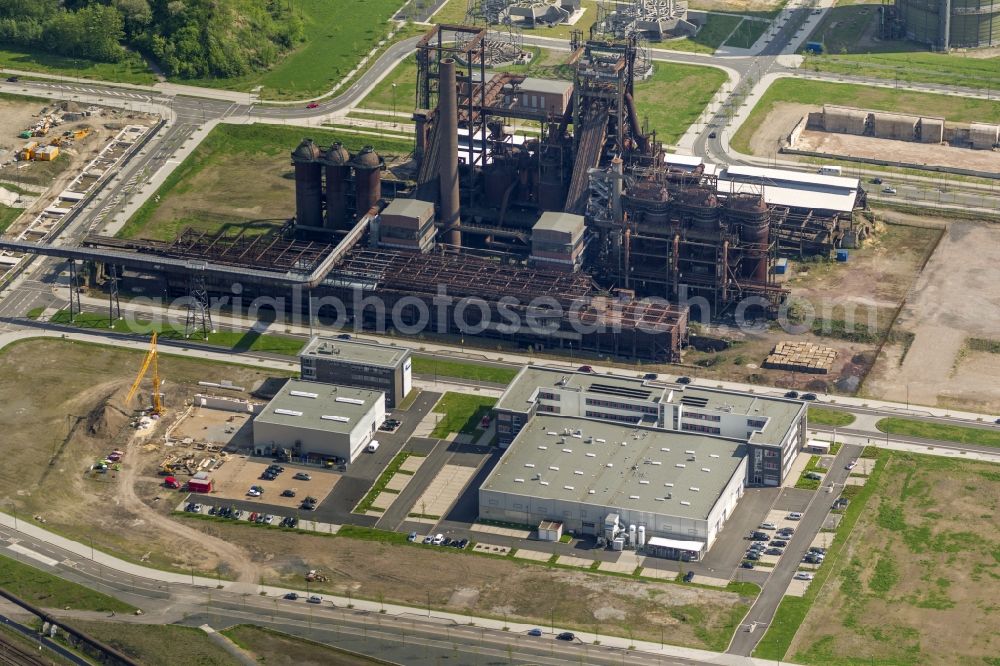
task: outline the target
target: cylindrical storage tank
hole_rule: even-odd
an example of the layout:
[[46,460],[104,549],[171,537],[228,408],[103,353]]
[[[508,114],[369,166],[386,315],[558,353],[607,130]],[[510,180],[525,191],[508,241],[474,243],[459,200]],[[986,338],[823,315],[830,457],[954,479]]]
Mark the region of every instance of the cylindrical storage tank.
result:
[[637,547],[642,549],[645,545],[646,539],[646,530],[645,526],[638,526]]
[[323,160],[326,166],[326,208],[327,212],[326,223],[327,228],[332,229],[342,228],[347,225],[348,217],[347,194],[348,196],[348,183],[350,172],[350,154],[342,144],[338,142],[328,148]]
[[637,530],[636,525],[630,523],[629,528],[629,544],[634,547],[636,543],[637,535]]
[[741,266],[742,276],[758,282],[766,282],[768,266],[769,224],[767,208],[762,196],[743,196],[731,198],[728,202],[726,214],[729,219],[739,225],[739,233],[741,242],[746,245],[754,245],[751,256],[743,258]]
[[365,146],[355,157],[353,161],[355,172],[355,186],[356,214],[359,218],[364,215],[372,208],[376,206],[381,196],[381,159],[371,146]]
[[296,198],[296,220],[297,224],[308,226],[321,227],[323,223],[323,211],[322,170],[319,161],[321,151],[311,138],[305,138],[291,154],[292,162],[295,168]]

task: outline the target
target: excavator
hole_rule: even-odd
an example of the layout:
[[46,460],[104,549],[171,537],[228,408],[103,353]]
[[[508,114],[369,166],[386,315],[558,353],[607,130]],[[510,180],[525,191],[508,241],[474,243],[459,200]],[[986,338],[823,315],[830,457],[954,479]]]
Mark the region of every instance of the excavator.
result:
[[136,393],[147,372],[152,366],[152,409],[151,414],[158,416],[164,412],[161,401],[160,390],[160,378],[158,373],[157,352],[157,333],[153,332],[150,343],[150,346],[140,370],[125,400],[125,404],[128,405]]

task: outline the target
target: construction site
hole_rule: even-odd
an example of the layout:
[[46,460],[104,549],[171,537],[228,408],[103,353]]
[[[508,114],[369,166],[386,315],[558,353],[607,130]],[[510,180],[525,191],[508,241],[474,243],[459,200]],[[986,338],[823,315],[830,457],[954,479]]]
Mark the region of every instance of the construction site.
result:
[[[858,212],[867,205],[859,180],[749,167],[727,169],[665,152],[653,129],[640,125],[633,90],[643,59],[641,41],[634,30],[618,37],[592,29],[592,40],[575,31],[567,61],[573,80],[538,79],[486,69],[496,59],[487,27],[433,26],[416,45],[417,74],[414,151],[406,179],[383,179],[387,164],[370,146],[353,152],[343,145],[320,146],[306,138],[291,153],[295,184],[294,215],[276,232],[258,236],[185,230],[170,242],[91,236],[74,248],[7,242],[4,249],[14,252],[38,252],[90,263],[84,277],[116,291],[118,279],[160,281],[145,291],[191,297],[191,325],[209,331],[208,299],[240,282],[243,298],[282,297],[294,310],[308,311],[309,297],[339,299],[349,326],[379,331],[394,329],[439,335],[491,337],[512,346],[677,363],[687,339],[688,318],[709,321],[731,317],[742,302],[745,318],[775,317],[789,292],[776,281],[774,266],[779,256],[829,256],[836,248],[857,246],[869,232]],[[538,137],[515,136],[509,127],[516,121],[538,123]],[[422,319],[422,312],[440,312],[440,296],[447,295],[446,315]],[[384,308],[363,307],[367,296],[380,297]]]

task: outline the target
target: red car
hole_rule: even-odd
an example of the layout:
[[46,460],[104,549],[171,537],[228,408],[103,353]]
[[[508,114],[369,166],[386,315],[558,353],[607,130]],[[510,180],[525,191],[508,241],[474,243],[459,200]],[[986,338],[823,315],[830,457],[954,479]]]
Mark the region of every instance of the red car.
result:
[[178,489],[182,486],[175,477],[169,476],[164,479],[164,487],[172,489]]
[[310,102],[312,103],[307,104],[307,109],[313,109],[319,107],[319,104],[315,102]]

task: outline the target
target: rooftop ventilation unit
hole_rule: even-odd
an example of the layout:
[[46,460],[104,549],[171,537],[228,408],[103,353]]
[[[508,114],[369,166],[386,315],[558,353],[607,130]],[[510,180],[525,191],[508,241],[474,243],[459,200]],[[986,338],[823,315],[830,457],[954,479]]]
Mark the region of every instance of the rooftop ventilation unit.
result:
[[695,492],[699,492],[700,490],[700,488],[696,487],[690,487],[689,490]]
[[629,498],[631,500],[639,500],[640,498],[640,496],[636,495],[630,495]]
[[640,480],[639,483],[641,485],[649,485],[650,482],[648,480],[642,479],[644,480]]
[[360,399],[343,397],[339,397],[335,398],[336,403],[337,402],[352,404],[357,405],[363,405],[364,401]]
[[687,466],[683,463],[678,463],[674,465],[677,468],[684,468]]
[[309,398],[314,399],[318,397],[317,393],[303,391],[293,390],[289,392],[291,396]]
[[549,466],[549,469],[553,471],[559,471],[559,467],[557,466]]
[[695,455],[696,452],[693,450],[685,450],[685,453],[689,455]]
[[538,448],[540,450],[547,450],[547,446],[541,445],[539,445]]
[[574,474],[577,475],[583,475],[584,473],[583,471],[579,470],[574,470]]
[[674,483],[670,482],[667,482],[663,484],[666,487],[670,487],[670,488],[674,487]]
[[574,490],[574,487],[569,485],[564,485],[563,488],[570,491]]
[[588,457],[592,458],[596,457],[596,454],[588,452],[584,454]]
[[655,466],[659,466],[663,464],[662,463],[661,461],[651,461],[650,465],[651,464]]
[[541,479],[540,484],[544,486],[548,486],[550,482],[542,480]]
[[524,483],[524,478],[514,478],[514,482],[517,483]]
[[686,501],[681,501],[680,504],[684,506],[690,506],[690,502]]
[[279,408],[274,410],[274,413],[288,416],[292,416],[299,417],[303,415],[304,412],[292,410]]
[[713,458],[718,458],[721,457],[717,454],[710,454],[710,457]]
[[710,468],[704,467],[700,469],[704,472],[709,472],[711,471]]
[[572,453],[572,449],[564,448],[561,450],[565,453]]
[[663,452],[670,452],[670,448],[661,448],[660,451]]
[[346,423],[350,421],[350,419],[346,417],[335,415],[322,415],[320,419]]
[[597,437],[596,442],[601,443],[606,443],[606,439],[602,438],[598,438]]
[[536,466],[532,463],[526,463],[525,462],[524,467],[529,468],[533,468]]

